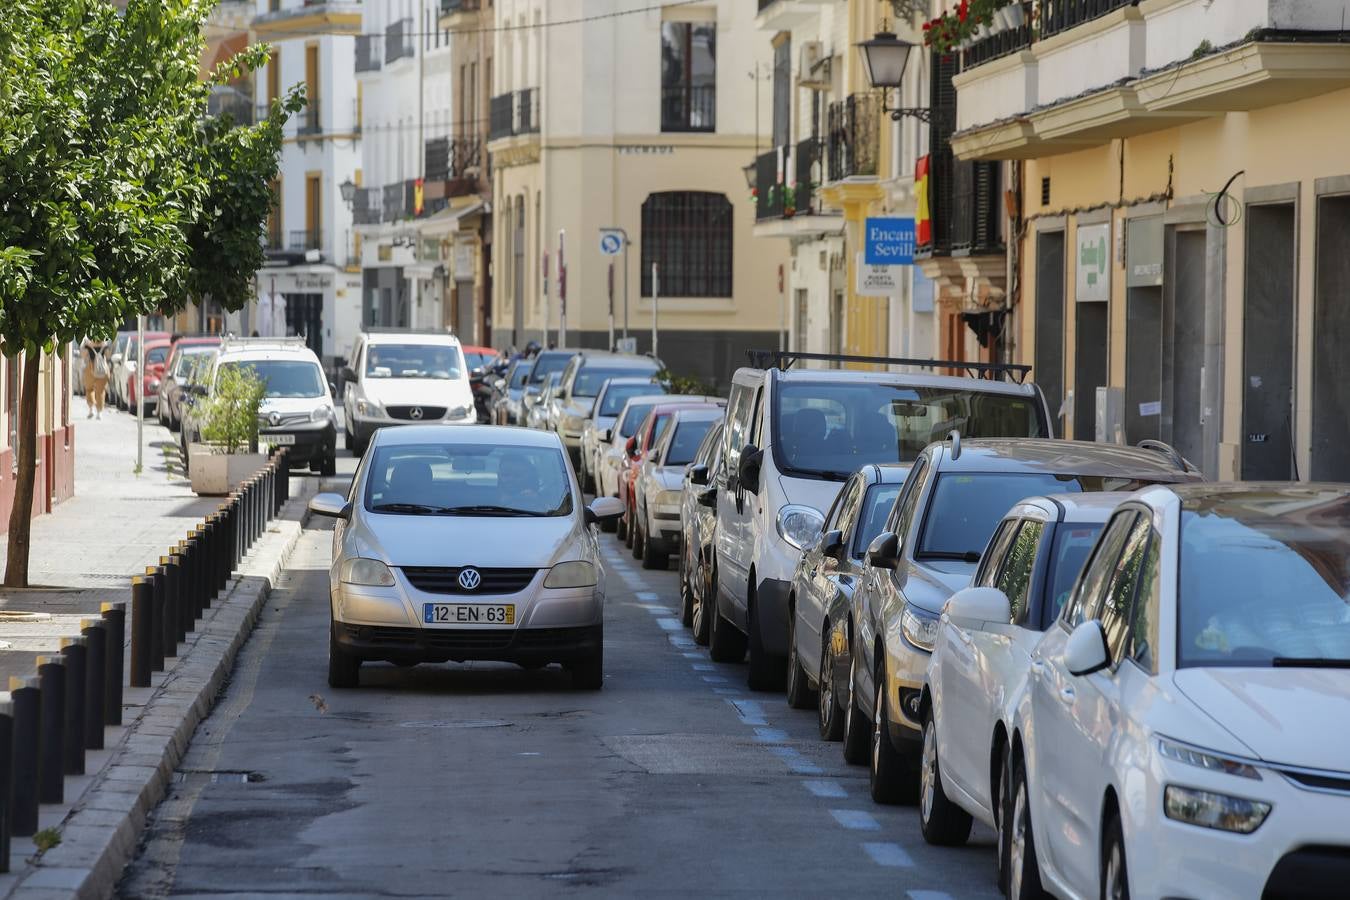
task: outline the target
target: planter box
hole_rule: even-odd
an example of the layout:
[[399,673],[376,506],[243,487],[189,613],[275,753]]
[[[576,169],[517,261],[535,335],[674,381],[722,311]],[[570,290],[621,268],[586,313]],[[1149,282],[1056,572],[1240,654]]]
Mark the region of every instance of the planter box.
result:
[[265,453],[224,454],[213,452],[213,448],[207,444],[193,443],[189,445],[190,477],[192,490],[199,495],[224,495],[237,488],[242,481],[260,469],[268,461]]

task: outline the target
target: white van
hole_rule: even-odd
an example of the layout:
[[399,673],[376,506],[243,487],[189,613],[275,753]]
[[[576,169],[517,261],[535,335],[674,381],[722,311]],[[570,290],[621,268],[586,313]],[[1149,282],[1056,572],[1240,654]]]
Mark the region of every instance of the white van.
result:
[[717,517],[714,562],[717,610],[711,621],[710,650],[714,661],[740,661],[749,648],[749,684],[754,690],[780,690],[785,676],[790,586],[801,553],[818,539],[823,517],[845,480],[863,464],[912,462],[927,445],[955,430],[968,437],[1053,437],[1046,401],[1035,384],[927,374],[742,368],[734,374],[723,437],[723,464],[717,477]]

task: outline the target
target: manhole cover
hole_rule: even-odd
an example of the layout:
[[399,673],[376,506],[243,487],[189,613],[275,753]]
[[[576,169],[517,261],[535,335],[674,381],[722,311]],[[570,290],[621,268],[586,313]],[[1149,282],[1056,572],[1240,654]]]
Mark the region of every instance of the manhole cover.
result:
[[400,727],[409,728],[434,728],[463,729],[509,727],[512,723],[502,720],[472,720],[468,721],[412,721],[400,723]]

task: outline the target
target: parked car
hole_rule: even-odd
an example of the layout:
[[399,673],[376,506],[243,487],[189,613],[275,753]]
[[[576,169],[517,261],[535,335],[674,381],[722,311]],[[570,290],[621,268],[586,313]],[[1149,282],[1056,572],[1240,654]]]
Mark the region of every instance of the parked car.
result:
[[[130,395],[132,391],[132,383],[139,361],[138,331],[129,331],[125,342],[120,351],[115,348],[112,360],[112,372],[109,387],[118,408],[126,409],[130,407]],[[148,342],[168,341],[171,337],[170,332],[147,330],[139,334]],[[118,333],[118,343],[122,343],[121,337],[123,332]]]
[[143,415],[148,416],[157,412],[160,386],[165,374],[169,356],[172,350],[172,342],[167,338],[146,341],[143,352],[145,368],[138,376],[133,370],[129,378],[126,394],[128,407],[134,414],[139,403],[142,407]]
[[624,464],[619,476],[619,498],[625,505],[624,517],[620,520],[618,537],[631,549],[636,538],[636,496],[634,488],[638,473],[644,460],[653,449],[669,424],[675,411],[689,406],[711,406],[722,410],[724,402],[716,398],[710,400],[690,398],[682,395],[665,397],[660,403],[654,405],[633,436],[624,445],[623,458]]
[[525,384],[528,379],[533,360],[521,357],[511,363],[503,377],[494,383],[494,394],[490,407],[492,423],[499,425],[523,425],[522,397]]
[[319,359],[305,344],[302,338],[225,338],[201,382],[193,385],[192,392],[196,399],[184,415],[180,435],[185,465],[190,468],[190,445],[201,440],[202,399],[209,400],[222,370],[227,367],[248,367],[265,382],[265,393],[260,413],[259,444],[288,447],[288,465],[293,468],[306,466],[319,475],[335,474],[336,422],[333,399]]
[[361,455],[375,431],[383,427],[417,424],[475,424],[477,419],[468,370],[458,339],[442,331],[371,330],[360,332],[354,343],[349,365],[341,372],[346,446],[356,454]]
[[[847,676],[850,669],[849,636],[852,629],[853,594],[861,580],[866,549],[882,529],[909,471],[908,464],[867,465],[849,477],[825,516],[821,537],[800,557],[789,600],[790,618],[788,652],[787,700],[794,708],[809,708],[815,700],[820,736],[835,742],[843,737]],[[861,750],[849,747],[849,755],[860,759]]]
[[743,368],[735,372],[724,438],[725,475],[718,485],[718,538],[714,572],[718,614],[713,617],[709,652],[716,661],[740,661],[749,650],[748,683],[755,690],[781,690],[786,670],[789,592],[800,554],[819,537],[823,515],[850,474],[868,463],[910,462],[933,441],[956,427],[969,436],[1045,437],[1051,433],[1051,419],[1042,394],[1035,385],[925,374]]
[[677,409],[671,416],[667,427],[638,467],[633,489],[635,534],[633,544],[634,557],[640,559],[644,569],[667,569],[670,553],[679,551],[681,494],[685,469],[692,461],[706,434],[724,415],[723,408],[714,406]]
[[652,378],[663,366],[660,361],[648,356],[614,353],[606,351],[587,350],[578,352],[569,360],[563,372],[559,389],[550,400],[546,414],[547,427],[559,433],[577,471],[581,471],[581,440],[584,427],[594,408],[597,396],[606,381],[615,377],[644,375]]
[[720,463],[721,433],[724,423],[724,419],[714,422],[699,447],[691,464],[685,470],[681,491],[679,579],[682,623],[692,628],[696,643],[706,646],[708,620],[706,615],[707,577],[711,567],[712,542],[715,531],[715,488],[708,487]]
[[1033,651],[1033,666],[1012,733],[1009,852],[1012,896],[1033,896],[1042,886],[1061,896],[1270,898],[1343,896],[1350,871],[1350,769],[1345,748],[1350,744],[1350,488],[1345,485],[1248,483],[1147,489],[1122,504],[1104,529],[1063,610]]
[[338,688],[357,687],[362,663],[381,660],[401,664],[486,659],[513,662],[530,667],[559,662],[570,669],[576,687],[599,690],[603,683],[603,621],[605,574],[592,523],[619,513],[617,501],[603,497],[586,507],[557,435],[491,426],[465,430],[417,426],[378,431],[369,449],[372,462],[359,468],[349,496],[321,493],[310,502],[313,512],[336,517],[330,583],[329,684]]
[[[566,367],[568,362],[578,351],[573,349],[551,349],[538,352],[534,358],[522,394],[522,415],[527,418],[531,408],[540,400],[540,396],[547,385],[548,376],[556,372],[560,375]],[[526,420],[522,417],[522,424]]]
[[529,427],[538,430],[550,430],[547,426],[547,417],[550,404],[559,387],[562,375],[559,370],[548,374],[536,402],[527,408],[525,424]]
[[[924,728],[920,780],[920,821],[926,841],[943,846],[964,843],[974,818],[997,830],[1006,825],[1008,755],[1015,711],[1031,670],[1032,654],[1045,629],[1056,620],[1090,551],[1111,513],[1130,494],[1096,493],[1033,497],[1017,502],[994,531],[970,586],[954,594],[944,605],[922,691],[919,716]],[[1007,888],[1007,857],[1001,850],[997,856],[999,887]]]
[[921,691],[943,605],[952,594],[968,584],[990,538],[1007,511],[1026,497],[1043,494],[1133,490],[1146,485],[1192,481],[1200,478],[1176,453],[1098,443],[1042,439],[965,440],[954,433],[948,440],[929,447],[918,457],[881,534],[869,545],[863,582],[855,597],[845,744],[853,747],[858,739],[847,732],[851,725],[867,724],[872,797],[879,802],[903,802],[918,795],[921,745]]
[[160,380],[157,410],[159,422],[172,430],[177,430],[180,426],[182,405],[189,374],[194,363],[201,357],[213,353],[219,346],[221,339],[216,336],[185,336],[176,340],[165,369],[165,374]]
[[[629,439],[635,435],[650,412],[657,404],[670,401],[673,397],[664,393],[664,389],[658,387],[656,392],[640,394],[629,398],[622,406],[614,425],[610,428],[608,441],[600,441],[597,456],[598,491],[601,495],[620,497],[620,476],[628,467],[627,444]],[[705,395],[678,395],[678,399],[687,403],[715,402],[725,404],[723,399]]]
[[580,440],[580,463],[578,474],[584,489],[601,495],[598,473],[601,465],[600,456],[618,416],[627,400],[637,396],[650,396],[665,392],[665,388],[645,376],[630,377],[615,377],[606,379],[600,387],[595,399],[591,413],[584,422]]

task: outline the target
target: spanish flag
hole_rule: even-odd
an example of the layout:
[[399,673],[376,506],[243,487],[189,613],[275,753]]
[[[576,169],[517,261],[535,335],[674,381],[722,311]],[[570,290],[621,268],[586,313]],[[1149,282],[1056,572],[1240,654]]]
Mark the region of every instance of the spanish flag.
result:
[[414,180],[414,195],[413,212],[414,216],[421,216],[424,210],[424,202],[425,198],[424,187],[424,180],[420,178]]
[[929,184],[930,156],[926,155],[919,158],[916,163],[915,178],[916,213],[916,246],[924,246],[932,244],[932,228],[929,201]]

